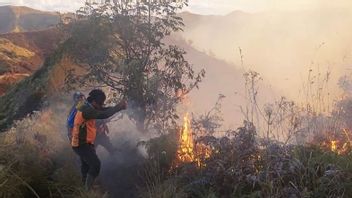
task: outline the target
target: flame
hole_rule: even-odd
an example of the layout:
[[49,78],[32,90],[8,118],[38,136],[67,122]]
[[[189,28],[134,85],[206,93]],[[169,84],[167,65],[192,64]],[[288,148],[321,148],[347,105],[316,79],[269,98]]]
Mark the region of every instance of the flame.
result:
[[212,151],[210,147],[204,144],[200,143],[195,143],[193,136],[192,130],[190,127],[191,125],[188,113],[184,116],[183,121],[183,126],[181,132],[180,130],[180,135],[178,143],[178,147],[176,155],[176,159],[174,165],[174,167],[179,167],[180,164],[187,163],[196,163],[198,167],[203,167],[207,165],[203,162],[207,159],[210,158]]
[[322,143],[321,146],[326,149],[339,155],[342,155],[350,153],[352,150],[352,142],[349,136],[349,135],[351,132],[347,129],[343,129],[339,136],[329,137],[328,135],[328,138],[329,140]]
[[184,121],[183,128],[180,135],[179,146],[177,152],[177,159],[182,162],[184,163],[187,162],[193,162],[195,157],[194,156],[194,145],[193,136],[191,131],[189,127],[190,125],[190,121],[188,117],[188,113],[185,117],[184,115]]
[[331,143],[331,151],[333,152],[337,152],[337,142],[339,141],[335,140],[332,140]]

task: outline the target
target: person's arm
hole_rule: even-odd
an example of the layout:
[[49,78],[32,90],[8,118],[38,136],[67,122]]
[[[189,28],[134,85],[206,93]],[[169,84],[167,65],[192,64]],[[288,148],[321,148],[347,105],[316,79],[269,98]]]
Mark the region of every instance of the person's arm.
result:
[[110,117],[116,113],[120,111],[125,109],[126,107],[125,103],[121,103],[113,107],[104,108],[103,110],[98,110],[94,108],[91,107],[83,109],[82,112],[83,118],[87,120],[94,119],[106,119]]

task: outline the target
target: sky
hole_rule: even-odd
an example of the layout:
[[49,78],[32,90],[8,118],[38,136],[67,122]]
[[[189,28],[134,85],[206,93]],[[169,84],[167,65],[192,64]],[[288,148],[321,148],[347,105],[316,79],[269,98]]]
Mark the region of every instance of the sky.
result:
[[[341,7],[352,6],[351,0],[189,0],[189,6],[187,10],[195,13],[204,14],[209,14],[224,15],[232,11],[236,10],[240,10],[248,12],[258,12],[272,10],[290,10],[313,9],[319,9],[322,7]],[[0,0],[0,5],[21,5],[28,6],[34,8],[43,10],[58,11],[73,11],[80,7],[83,4],[84,0]]]

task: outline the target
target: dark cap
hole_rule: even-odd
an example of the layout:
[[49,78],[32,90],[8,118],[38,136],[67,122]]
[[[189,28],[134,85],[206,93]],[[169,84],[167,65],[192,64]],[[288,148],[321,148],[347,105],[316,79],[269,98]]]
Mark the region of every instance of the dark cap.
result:
[[98,89],[96,89],[92,90],[89,94],[89,95],[87,99],[89,103],[90,101],[90,103],[94,101],[99,104],[102,105],[103,105],[106,99],[106,95],[105,94],[102,90]]

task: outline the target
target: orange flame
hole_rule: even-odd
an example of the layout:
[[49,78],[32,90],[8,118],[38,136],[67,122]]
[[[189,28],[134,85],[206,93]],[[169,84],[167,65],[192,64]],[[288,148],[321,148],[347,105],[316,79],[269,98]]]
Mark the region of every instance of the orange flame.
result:
[[333,152],[337,152],[337,140],[332,140],[331,143],[331,151]]
[[174,167],[178,167],[180,164],[187,163],[191,163],[195,162],[196,163],[198,167],[204,167],[205,165],[204,160],[209,158],[210,157],[212,152],[210,147],[204,144],[200,143],[195,143],[193,136],[192,131],[190,127],[191,125],[188,113],[183,118],[184,121],[182,129],[180,132],[180,134],[176,156],[176,161],[175,159]]
[[327,138],[329,140],[324,142],[320,145],[324,148],[339,155],[342,155],[350,153],[352,150],[352,142],[349,136],[350,132],[351,133],[349,130],[345,129],[342,129],[343,133],[340,134],[340,136],[336,136],[335,134],[333,139],[331,136]]
[[179,143],[179,147],[177,151],[177,156],[178,160],[184,163],[187,162],[193,162],[194,160],[194,145],[193,136],[191,131],[189,127],[190,125],[190,121],[187,114],[184,118],[184,122],[182,131],[181,131]]

